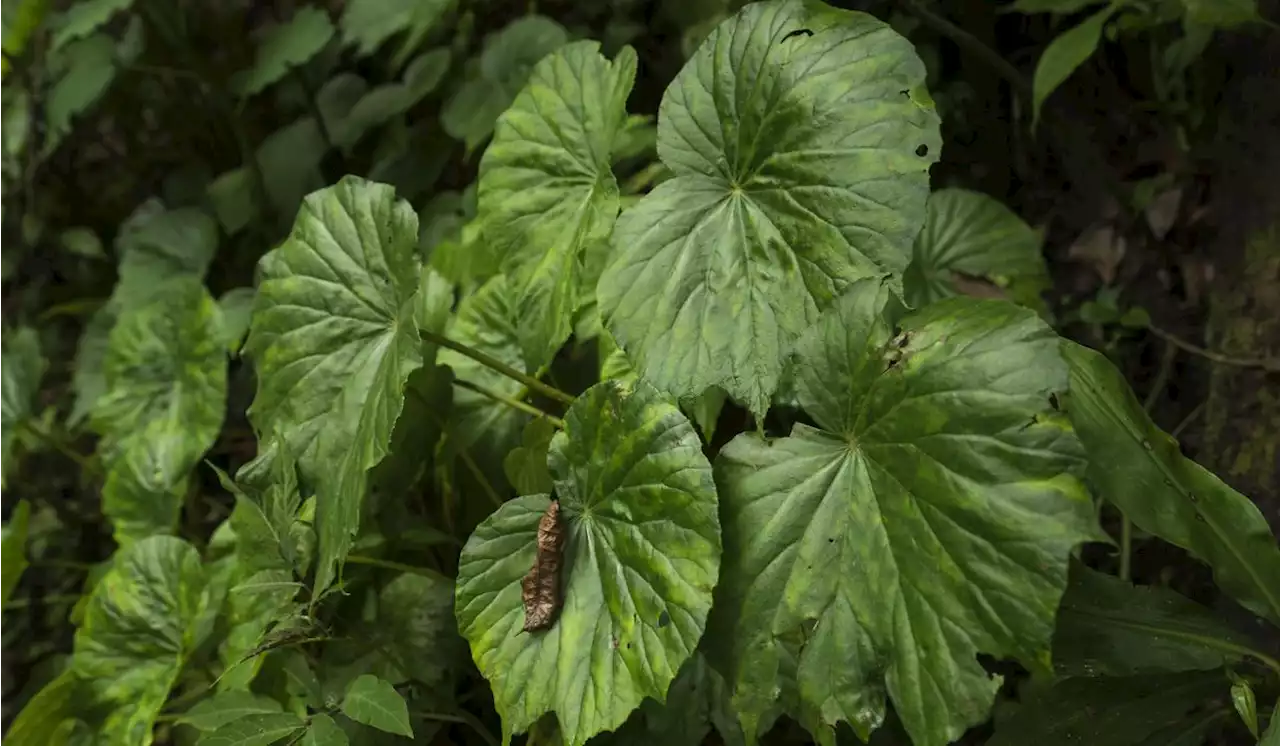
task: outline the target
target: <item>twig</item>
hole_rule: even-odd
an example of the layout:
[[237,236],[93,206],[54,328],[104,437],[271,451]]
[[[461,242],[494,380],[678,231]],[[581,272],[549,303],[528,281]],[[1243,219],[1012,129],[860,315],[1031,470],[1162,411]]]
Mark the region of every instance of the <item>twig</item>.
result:
[[1271,372],[1280,372],[1280,359],[1248,358],[1240,358],[1212,351],[1189,342],[1171,333],[1157,327],[1148,324],[1147,329],[1155,336],[1180,349],[1219,364],[1249,368],[1258,368]]
[[461,388],[475,392],[493,400],[518,410],[537,417],[545,418],[559,429],[564,429],[565,423],[560,419],[526,402],[515,399],[462,379],[454,379],[453,384]]
[[574,397],[535,378],[519,371],[484,353],[450,339],[445,336],[423,328],[419,334],[424,339],[452,350],[470,358],[499,373],[523,384],[532,391],[566,404],[573,404]]
[[459,450],[458,455],[468,470],[472,475],[481,485],[486,495],[493,504],[495,508],[500,508],[504,502],[482,470],[466,450]]
[[972,34],[920,5],[916,0],[900,0],[900,4],[910,13],[918,18],[924,25],[940,35],[950,39],[967,52],[982,60],[1015,88],[1020,95],[1030,99],[1032,94],[1031,86],[1018,70],[1000,55]]
[[1176,440],[1187,427],[1205,411],[1206,407],[1205,402],[1200,402],[1174,429],[1169,435]]

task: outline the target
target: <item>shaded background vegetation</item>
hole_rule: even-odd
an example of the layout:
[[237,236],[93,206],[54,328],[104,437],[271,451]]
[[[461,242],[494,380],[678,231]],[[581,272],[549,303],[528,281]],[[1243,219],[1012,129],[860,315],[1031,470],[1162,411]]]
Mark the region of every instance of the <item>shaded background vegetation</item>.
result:
[[[306,8],[318,8],[338,22],[347,10],[342,0],[309,3],[234,0],[136,2],[95,31],[105,40],[95,78],[86,70],[78,92],[62,90],[51,64],[79,64],[51,51],[49,35],[38,35],[10,60],[4,83],[3,320],[6,329],[36,325],[49,367],[40,396],[46,430],[19,437],[26,456],[19,471],[6,474],[5,519],[19,495],[33,504],[29,570],[4,612],[4,717],[6,725],[70,650],[75,601],[115,546],[102,516],[94,463],[75,463],[94,449],[88,429],[60,425],[74,406],[77,349],[96,312],[113,293],[120,228],[147,200],[214,210],[223,230],[206,280],[214,296],[253,284],[255,263],[285,235],[303,194],[353,173],[389,182],[421,212],[424,247],[458,235],[475,202],[469,191],[489,128],[539,54],[524,60],[528,37],[493,37],[533,11],[563,28],[566,36],[602,39],[606,55],[629,43],[639,54],[639,75],[628,109],[654,116],[663,91],[705,33],[739,5],[727,0],[447,1],[419,39],[402,29],[372,43],[350,38],[341,25],[320,51],[263,93],[236,95],[262,37]],[[1220,31],[1191,63],[1171,74],[1165,54],[1185,33],[1177,20],[1119,29],[1047,102],[1039,127],[1031,127],[1030,81],[1042,51],[1080,16],[1016,13],[986,0],[846,0],[836,5],[875,13],[913,40],[926,63],[943,122],[943,160],[933,170],[934,187],[963,186],[999,198],[1041,231],[1054,285],[1044,298],[1059,331],[1107,352],[1121,364],[1158,424],[1179,437],[1185,451],[1256,501],[1274,529],[1280,526],[1280,383],[1265,361],[1280,357],[1280,47],[1275,29],[1257,23]],[[1134,579],[1169,586],[1211,606],[1219,601],[1207,570],[1174,548],[1136,536],[1131,553]],[[428,50],[447,50],[446,63],[357,135],[341,134],[358,89],[402,82],[410,62]],[[208,460],[230,472],[253,456],[255,440],[243,413],[254,392],[249,367],[233,360],[226,422]],[[205,541],[233,507],[210,471],[200,470],[201,484],[183,511],[187,537]],[[638,193],[655,179],[651,128],[638,127],[636,156],[621,163],[618,176]],[[1113,571],[1120,560],[1115,550],[1096,550],[1092,564]],[[965,278],[974,295],[1002,293],[984,278]],[[458,518],[456,535],[464,538],[484,510]],[[445,567],[456,560],[456,545],[430,548]],[[560,364],[561,386],[574,391],[572,359]],[[481,70],[487,39],[498,71]],[[1104,511],[1104,526],[1120,537],[1119,519]],[[1275,2],[1261,4],[1264,18],[1280,18]],[[545,27],[520,33],[557,36]]]

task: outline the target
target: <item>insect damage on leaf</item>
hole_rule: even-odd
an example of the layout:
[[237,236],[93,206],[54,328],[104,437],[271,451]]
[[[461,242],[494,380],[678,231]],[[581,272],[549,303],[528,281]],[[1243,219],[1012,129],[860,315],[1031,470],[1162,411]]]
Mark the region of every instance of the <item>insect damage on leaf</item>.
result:
[[526,617],[523,629],[526,633],[549,628],[554,622],[562,604],[560,581],[564,536],[563,529],[559,517],[559,503],[554,498],[539,521],[537,532],[537,549],[534,565],[522,581],[522,598]]

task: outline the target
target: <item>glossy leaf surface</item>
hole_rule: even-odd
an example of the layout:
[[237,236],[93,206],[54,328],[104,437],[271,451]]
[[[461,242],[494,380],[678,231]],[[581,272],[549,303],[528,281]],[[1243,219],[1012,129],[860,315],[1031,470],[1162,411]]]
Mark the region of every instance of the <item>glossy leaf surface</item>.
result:
[[611,62],[600,54],[598,42],[574,42],[541,60],[510,108],[500,118],[480,166],[479,213],[484,239],[497,255],[516,295],[521,346],[527,367],[535,369],[547,363],[571,332],[574,313],[592,288],[583,288],[582,266],[587,245],[609,240],[618,210],[618,187],[611,168],[611,153],[626,118],[626,100],[635,77],[636,55],[628,46]]
[[420,269],[415,255],[417,216],[406,202],[396,200],[393,188],[350,177],[307,198],[286,242],[261,260],[263,276],[246,350],[257,367],[258,392],[248,414],[259,434],[283,432],[290,452],[296,454],[303,476],[316,484],[318,549],[316,589],[321,590],[331,583],[359,525],[360,507],[367,491],[366,472],[385,457],[393,427],[403,405],[405,383],[423,361],[414,312]]
[[113,567],[95,588],[82,624],[76,634],[72,667],[91,686],[98,702],[111,707],[101,731],[112,743],[145,746],[151,742],[151,729],[182,667],[210,629],[200,623],[209,605],[208,577],[194,548],[178,538],[158,536],[140,540],[117,555]]
[[799,402],[821,429],[797,424],[789,437],[767,441],[754,434],[741,434],[722,450],[715,465],[725,524],[725,565],[709,644],[734,689],[734,701],[749,739],[778,696],[787,645],[798,645],[799,718],[822,743],[832,743],[837,722],[849,722],[863,737],[880,724],[888,696],[916,744],[941,746],[986,718],[999,684],[976,662],[977,653],[1015,658],[1033,670],[1045,670],[1056,608],[1066,583],[1070,548],[1097,535],[1088,496],[1071,472],[1079,467],[1078,446],[1050,403],[1050,396],[1066,387],[1066,374],[1053,332],[1031,312],[1003,302],[951,298],[892,324],[883,316],[891,291],[877,279],[858,283],[799,343],[795,373]]
[[566,414],[566,429],[554,438],[549,459],[566,535],[562,580],[565,601],[557,621],[546,631],[522,633],[521,581],[534,562],[536,525],[550,503],[546,495],[527,496],[507,503],[480,525],[462,552],[457,593],[457,619],[481,671],[489,679],[506,736],[528,730],[544,713],[555,711],[567,744],[577,746],[596,733],[618,727],[646,696],[662,698],[683,662],[692,654],[704,627],[718,570],[720,549],[715,487],[693,425],[650,386],[604,382],[584,392]]
[[925,70],[910,43],[872,16],[795,1],[751,4],[711,33],[665,93],[659,115],[657,148],[662,161],[674,174],[619,217],[610,259],[597,288],[601,316],[642,376],[677,397],[695,396],[716,384],[759,416],[764,414],[794,342],[852,281],[891,273],[895,286],[910,257],[911,243],[924,218],[929,166],[940,156],[939,121],[922,87]]

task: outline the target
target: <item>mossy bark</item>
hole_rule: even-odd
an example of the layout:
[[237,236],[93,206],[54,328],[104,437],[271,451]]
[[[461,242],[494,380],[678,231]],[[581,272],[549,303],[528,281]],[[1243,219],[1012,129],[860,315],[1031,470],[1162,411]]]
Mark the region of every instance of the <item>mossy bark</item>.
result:
[[[1280,118],[1280,38],[1253,30],[1226,35],[1223,46],[1231,73],[1218,114],[1218,146],[1213,154],[1212,211],[1221,230],[1213,248],[1216,276],[1211,295],[1211,311],[1207,343],[1225,354],[1254,359],[1280,357],[1280,179],[1280,142],[1274,125]],[[1280,532],[1280,375],[1256,369],[1214,365],[1211,379],[1203,441],[1196,458],[1257,503],[1274,531]],[[1268,0],[1261,4],[1264,14],[1280,12],[1280,0]]]

